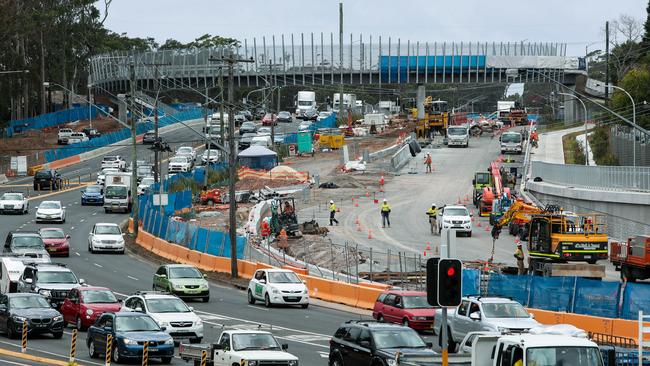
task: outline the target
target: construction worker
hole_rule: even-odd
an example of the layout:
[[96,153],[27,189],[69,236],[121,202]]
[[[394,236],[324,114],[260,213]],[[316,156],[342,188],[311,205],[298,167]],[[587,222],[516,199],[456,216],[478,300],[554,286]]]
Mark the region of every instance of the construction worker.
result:
[[524,254],[522,248],[522,244],[518,242],[517,247],[517,248],[513,256],[517,259],[518,275],[522,275],[525,273],[524,270]]
[[428,151],[425,155],[424,163],[426,167],[426,173],[431,173],[432,171],[432,158],[429,152]]
[[432,233],[435,233],[437,229],[437,224],[436,219],[438,210],[435,203],[432,203],[431,207],[428,209],[426,213],[429,219],[430,224]]
[[337,207],[333,200],[331,200],[329,201],[330,205],[329,207],[330,215],[330,226],[334,225],[332,224],[335,223],[338,227],[339,222],[338,221],[335,217],[336,211],[337,211]]
[[389,217],[391,210],[391,208],[386,199],[383,199],[383,202],[381,206],[382,226],[382,227],[386,227],[387,224],[390,229],[390,222]]
[[534,129],[533,129],[530,134],[530,136],[531,146],[537,148],[538,146],[538,135],[536,130]]
[[283,210],[283,214],[288,215],[290,215],[294,213],[294,209],[292,205],[291,205],[289,201],[285,201],[285,204]]

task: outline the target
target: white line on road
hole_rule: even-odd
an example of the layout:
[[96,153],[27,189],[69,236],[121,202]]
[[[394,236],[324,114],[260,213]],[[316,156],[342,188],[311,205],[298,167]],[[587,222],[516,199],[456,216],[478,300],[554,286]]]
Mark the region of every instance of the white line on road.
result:
[[93,216],[97,215],[97,212],[93,212],[95,213],[92,213],[92,217]]
[[5,360],[2,361],[5,363],[16,365],[25,366],[30,366],[27,364],[21,363]]
[[138,281],[138,279],[134,277],[130,276],[127,275],[127,277],[133,280]]
[[76,252],[75,251],[75,255],[80,256],[80,253]]
[[74,230],[75,227],[73,226],[72,225],[71,230]]
[[80,222],[84,222],[86,220],[84,219],[80,219]]
[[93,263],[94,265],[100,268],[103,268],[103,266],[97,263]]

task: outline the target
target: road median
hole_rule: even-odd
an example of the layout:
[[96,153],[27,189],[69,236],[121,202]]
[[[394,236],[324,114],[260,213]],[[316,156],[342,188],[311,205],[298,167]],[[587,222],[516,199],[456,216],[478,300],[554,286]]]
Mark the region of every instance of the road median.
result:
[[2,348],[0,348],[0,355],[20,359],[36,362],[49,365],[57,365],[66,366],[70,363],[66,361],[57,360],[49,358],[32,355],[31,354],[12,351]]

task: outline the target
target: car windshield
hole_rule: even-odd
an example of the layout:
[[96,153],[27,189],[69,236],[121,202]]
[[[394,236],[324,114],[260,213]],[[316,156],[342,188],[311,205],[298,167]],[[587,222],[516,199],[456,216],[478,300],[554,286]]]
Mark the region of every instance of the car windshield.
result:
[[429,308],[434,308],[427,301],[426,296],[404,296],[403,299],[404,308],[408,309]]
[[9,298],[9,307],[12,309],[19,309],[42,308],[51,308],[50,304],[48,303],[46,299],[41,296],[36,295],[32,296],[20,296]]
[[241,128],[246,129],[255,129],[256,127],[255,123],[250,122],[246,122],[242,124]]
[[444,211],[444,215],[449,216],[468,216],[468,212],[467,211],[465,208],[445,208]]
[[108,186],[106,190],[106,192],[105,196],[108,198],[114,198],[123,199],[127,197],[127,188],[124,186]]
[[481,173],[476,175],[476,183],[479,184],[488,184],[489,182],[489,174],[487,173]]
[[117,159],[117,157],[115,156],[105,156],[103,159],[103,161],[107,162],[112,161],[116,161]]
[[57,229],[49,229],[45,230],[41,230],[40,233],[41,237],[45,239],[60,239],[65,238],[65,234],[63,230]]
[[85,190],[86,193],[101,193],[101,187],[97,186],[87,186]]
[[209,150],[204,151],[203,155],[206,157],[208,157],[208,154],[210,157],[214,157],[218,155],[218,150],[211,149]]
[[521,304],[517,303],[483,303],[482,305],[483,315],[488,318],[529,318],[530,316]]
[[170,162],[175,163],[187,163],[187,159],[183,157],[175,157],[171,159]]
[[390,330],[377,330],[373,332],[373,336],[375,344],[378,349],[395,348],[426,348],[426,344],[418,334],[413,329],[392,329]]
[[233,348],[235,351],[250,350],[264,350],[275,349],[280,350],[281,348],[279,344],[271,334],[261,333],[235,333],[232,337]]
[[190,310],[183,301],[177,298],[173,297],[169,297],[167,298],[155,298],[146,300],[147,307],[151,313],[169,313],[190,312]]
[[115,316],[115,330],[118,332],[149,331],[160,331],[160,327],[156,323],[151,317],[145,315],[137,316],[130,315],[128,316]]
[[14,236],[11,243],[12,248],[30,248],[43,249],[44,247],[42,240],[39,236]]
[[140,184],[144,186],[151,185],[155,182],[154,178],[143,178]]
[[182,154],[186,154],[188,155],[192,153],[193,151],[194,150],[190,147],[182,147],[177,150],[177,154],[181,155]]
[[144,166],[140,167],[140,165],[137,169],[138,174],[139,173],[143,173],[147,174],[151,172],[152,171],[152,167],[150,166]]
[[37,272],[38,278],[38,283],[45,284],[54,284],[58,283],[67,284],[73,284],[78,282],[76,276],[72,272],[64,271],[43,271],[41,270]]
[[45,201],[44,203],[43,201],[39,207],[39,209],[60,209],[61,207],[60,203],[51,201]]
[[118,301],[114,294],[108,290],[85,290],[82,292],[83,296],[83,302],[87,304],[108,303],[117,303]]
[[15,200],[20,201],[18,200],[23,200],[23,195],[18,193],[5,193],[4,195],[3,193],[1,200]]
[[520,143],[522,140],[522,136],[519,134],[503,134],[501,140],[501,142],[506,143]]
[[531,347],[526,350],[526,364],[540,366],[553,366],[557,365],[564,366],[602,366],[602,361],[599,349],[595,347],[573,347],[567,346],[565,347],[557,346],[555,347]]
[[37,172],[35,176],[35,178],[50,178],[51,176],[49,172]]
[[314,103],[313,102],[309,100],[305,101],[304,100],[302,101],[298,101],[298,105],[301,106],[310,106]]
[[301,281],[295,273],[291,272],[268,272],[269,276],[269,283],[301,283]]
[[122,233],[121,232],[118,226],[112,225],[97,225],[95,228],[95,234],[100,235],[119,235]]
[[466,135],[467,133],[467,129],[465,128],[448,128],[448,131],[449,135],[456,135],[454,136]]
[[270,113],[266,113],[268,114],[265,114],[264,119],[271,119],[275,117],[275,116]]
[[292,115],[288,112],[284,111],[281,112],[277,115],[284,117],[289,117]]
[[203,278],[202,274],[195,268],[191,267],[169,267],[169,278],[175,279],[178,278]]

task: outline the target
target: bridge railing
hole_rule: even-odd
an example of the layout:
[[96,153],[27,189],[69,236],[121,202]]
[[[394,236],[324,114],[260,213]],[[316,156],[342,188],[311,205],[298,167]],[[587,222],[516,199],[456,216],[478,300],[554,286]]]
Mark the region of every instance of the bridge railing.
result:
[[650,167],[610,166],[588,166],[576,165],[556,164],[537,161],[532,161],[532,167],[531,179],[541,177],[542,181],[561,185],[617,191],[633,191],[650,192]]

